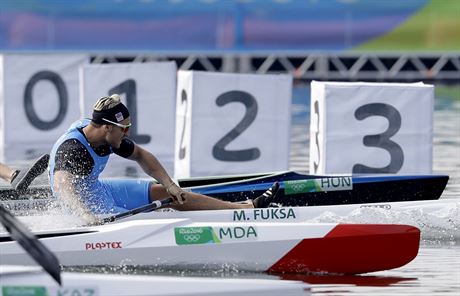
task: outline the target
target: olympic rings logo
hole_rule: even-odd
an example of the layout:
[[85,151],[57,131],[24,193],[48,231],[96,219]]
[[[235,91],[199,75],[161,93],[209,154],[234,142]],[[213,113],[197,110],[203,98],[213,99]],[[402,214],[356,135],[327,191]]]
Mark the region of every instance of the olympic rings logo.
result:
[[292,191],[297,192],[302,192],[307,190],[309,185],[310,185],[313,187],[315,187],[314,182],[310,184],[310,182],[306,182],[302,180],[301,182],[295,182],[297,181],[291,182],[290,181],[289,187],[290,187]]
[[198,234],[187,234],[183,235],[184,240],[187,240],[185,241],[192,243],[190,242],[195,242],[199,241],[200,237],[200,235]]
[[294,183],[292,187],[294,191],[299,191],[304,190],[306,186],[305,185],[305,184]]

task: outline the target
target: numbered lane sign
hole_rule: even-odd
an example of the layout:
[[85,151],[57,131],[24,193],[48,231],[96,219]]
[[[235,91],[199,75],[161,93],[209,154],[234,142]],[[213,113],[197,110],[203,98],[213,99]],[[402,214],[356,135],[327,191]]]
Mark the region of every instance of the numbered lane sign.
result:
[[175,167],[175,178],[202,176],[250,173],[287,170],[289,159],[290,117],[292,82],[292,77],[288,75],[266,75],[232,74],[186,71],[179,71],[176,107],[177,111],[176,132]]
[[87,63],[89,59],[87,55],[72,55],[56,54],[50,55],[6,54],[0,56],[0,75],[3,85],[0,91],[0,113],[0,137],[1,161],[5,162],[34,159],[42,153],[49,153],[53,144],[72,122],[80,117],[78,97],[78,70],[81,65]]
[[[177,68],[175,62],[153,62],[138,64],[133,63],[88,65],[82,67],[81,72],[82,89],[81,98],[84,113],[86,117],[91,117],[94,103],[101,97],[116,93],[120,94],[124,103],[129,108],[132,125],[129,136],[136,143],[154,154],[160,161],[168,172],[173,175],[174,150],[176,77]],[[146,176],[138,165],[134,162],[114,155],[110,160],[104,174],[120,174],[120,168],[127,174],[135,176]]]
[[405,84],[399,83],[357,83],[335,82],[319,82],[313,81],[311,85],[310,155],[310,174],[352,173],[357,174],[376,174],[380,173],[407,174],[428,174],[432,172],[432,141],[433,119],[434,89],[432,85],[426,85],[422,83]]

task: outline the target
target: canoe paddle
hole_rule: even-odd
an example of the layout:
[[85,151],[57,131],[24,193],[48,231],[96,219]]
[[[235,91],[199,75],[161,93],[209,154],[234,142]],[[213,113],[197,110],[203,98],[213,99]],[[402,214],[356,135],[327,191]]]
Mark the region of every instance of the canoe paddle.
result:
[[154,210],[159,208],[170,204],[173,202],[173,198],[165,198],[167,199],[153,201],[152,203],[130,210],[129,211],[118,214],[108,217],[105,218],[100,221],[102,223],[107,223],[115,221],[124,218],[137,214]]
[[10,234],[12,239],[16,240],[35,261],[42,266],[45,271],[61,286],[61,278],[60,274],[61,270],[59,262],[56,256],[27,229],[23,224],[1,205],[0,206],[0,221]]

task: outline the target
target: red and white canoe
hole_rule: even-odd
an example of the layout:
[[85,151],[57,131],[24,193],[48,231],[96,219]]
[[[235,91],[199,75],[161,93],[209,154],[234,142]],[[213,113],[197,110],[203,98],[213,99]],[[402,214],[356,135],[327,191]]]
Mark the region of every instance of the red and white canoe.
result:
[[[381,224],[337,224],[294,222],[260,222],[251,220],[236,222],[200,222],[199,219],[143,219],[121,222],[86,228],[62,230],[37,234],[43,243],[55,253],[62,265],[68,266],[107,265],[135,265],[193,269],[229,267],[240,270],[288,273],[322,272],[344,274],[365,273],[395,268],[405,265],[415,258],[418,252],[420,237],[420,232],[416,227],[405,225]],[[17,243],[5,235],[0,237],[0,251],[2,263],[15,265],[32,264],[32,260]]]

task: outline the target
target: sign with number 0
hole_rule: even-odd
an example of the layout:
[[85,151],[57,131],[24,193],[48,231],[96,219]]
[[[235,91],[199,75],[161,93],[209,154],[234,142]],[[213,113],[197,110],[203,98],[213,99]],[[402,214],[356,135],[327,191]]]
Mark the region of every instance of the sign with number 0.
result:
[[3,86],[0,92],[0,137],[1,161],[7,162],[18,160],[33,159],[44,153],[49,153],[54,143],[70,124],[81,116],[79,112],[78,93],[79,89],[78,70],[81,65],[87,63],[89,59],[87,55],[41,54],[6,54],[0,56],[0,69]]
[[176,133],[175,178],[216,175],[251,173],[284,170],[288,169],[289,155],[289,142],[292,77],[288,75],[266,75],[232,74],[186,71],[179,71],[176,105],[177,112]]
[[[82,94],[81,100],[85,117],[91,117],[94,104],[99,98],[116,93],[120,95],[124,104],[129,108],[132,126],[129,132],[129,138],[156,156],[169,173],[173,174],[174,149],[176,76],[176,64],[172,62],[154,62],[138,64],[130,63],[91,65],[87,65],[81,68]],[[129,174],[138,175],[144,175],[140,167],[132,161],[116,156],[112,156],[108,164],[108,168],[117,168],[123,167],[130,170]],[[105,171],[113,173],[111,169]],[[131,170],[139,170],[134,172]]]
[[407,84],[395,83],[356,83],[334,82],[319,82],[313,81],[311,87],[310,155],[310,174],[329,174],[340,173],[369,174],[390,173],[397,174],[432,173],[432,140],[434,89],[432,85],[426,85],[422,83]]

